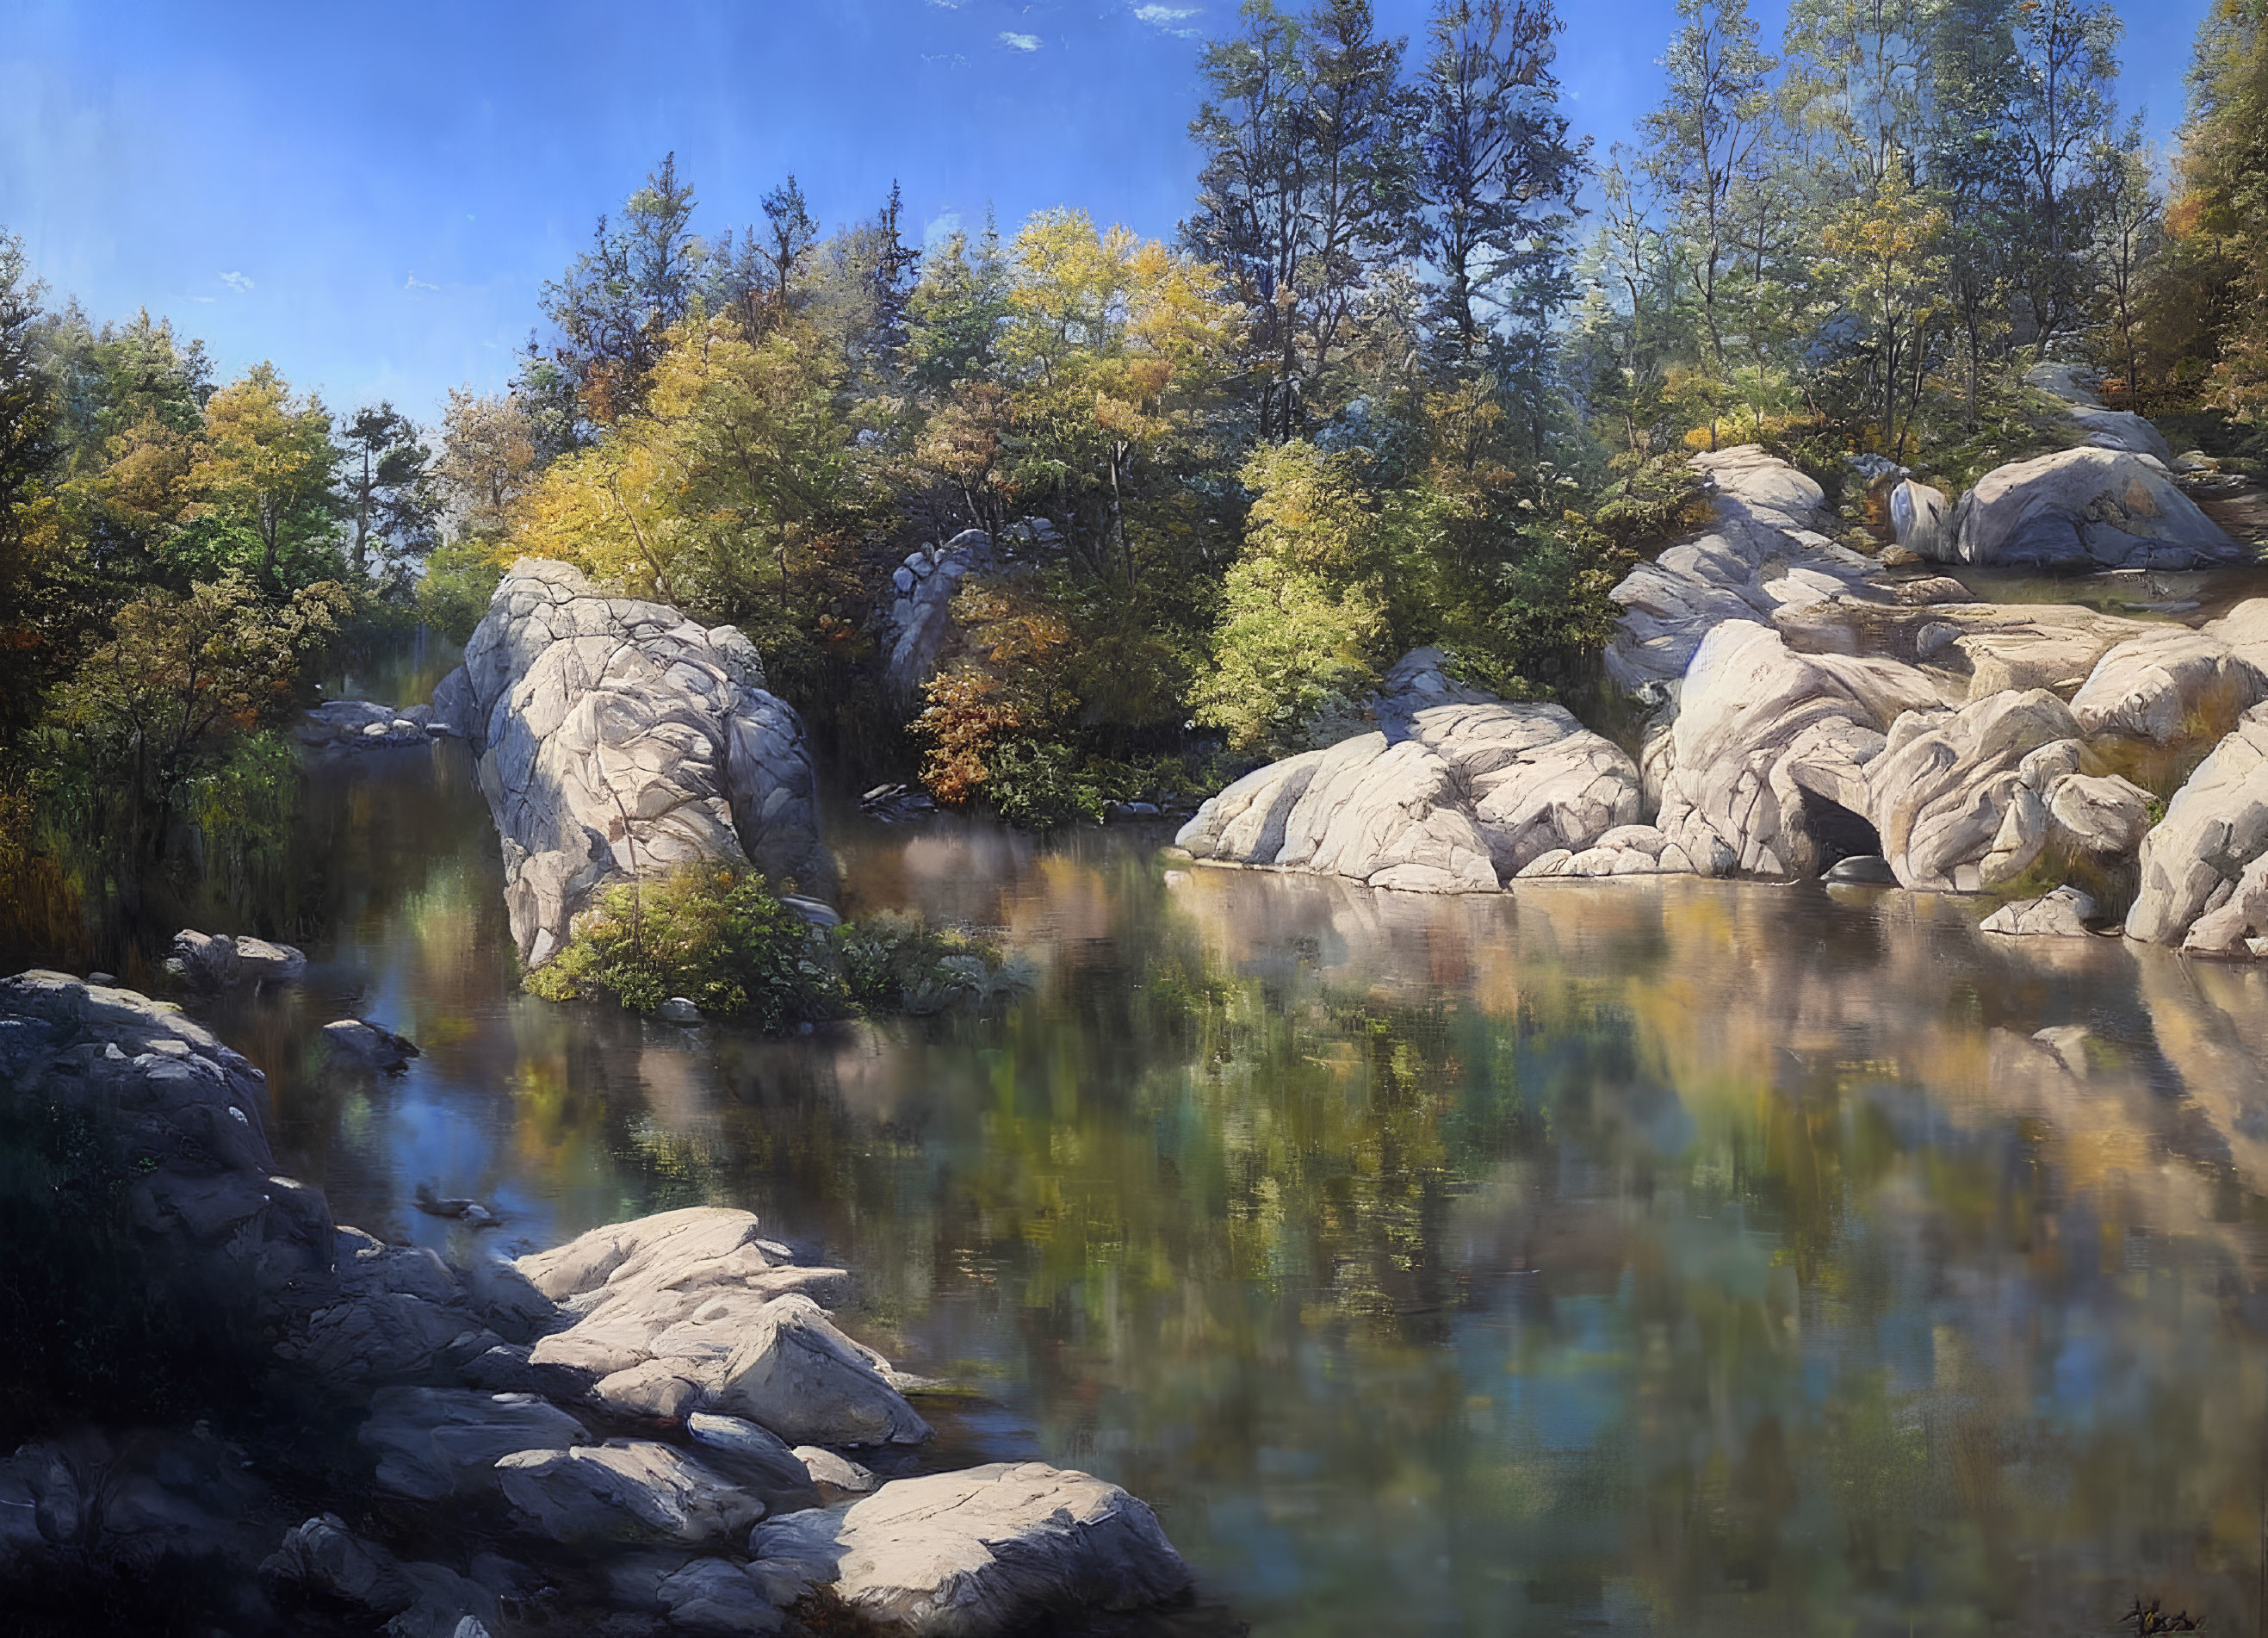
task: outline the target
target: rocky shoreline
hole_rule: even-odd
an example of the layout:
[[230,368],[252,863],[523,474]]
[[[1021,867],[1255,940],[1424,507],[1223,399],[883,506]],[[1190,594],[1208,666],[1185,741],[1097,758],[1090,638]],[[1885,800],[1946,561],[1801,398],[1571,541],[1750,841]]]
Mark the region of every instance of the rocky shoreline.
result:
[[1191,1576],[1146,1505],[1101,1479],[1031,1462],[924,1473],[919,1451],[932,1430],[908,1396],[926,1389],[836,1324],[850,1274],[806,1262],[742,1210],[697,1206],[605,1227],[519,1259],[444,1258],[335,1223],[321,1192],[274,1172],[262,1074],[170,1002],[36,970],[0,981],[0,1060],[14,1114],[58,1113],[92,1123],[92,1165],[117,1179],[144,1298],[161,1308],[181,1298],[239,1317],[245,1385],[269,1443],[208,1427],[154,1432],[81,1415],[0,1462],[0,1574],[13,1585],[163,1585],[193,1573],[225,1589],[232,1631],[383,1631],[396,1638],[570,1631],[617,1634],[827,1631],[949,1635],[1008,1632],[1051,1614],[1132,1610],[1187,1598]]
[[1913,890],[1998,896],[1978,916],[1992,931],[2050,936],[2105,930],[2201,954],[2268,956],[2268,599],[2253,599],[2199,626],[2111,615],[2078,605],[1986,603],[1926,563],[2195,571],[2259,561],[2184,495],[2163,440],[2146,420],[2102,407],[2082,374],[2051,365],[2033,383],[2066,402],[2082,446],[1996,469],[1956,503],[1884,464],[1902,547],[1873,557],[1837,542],[1819,484],[1754,446],[1693,458],[1715,491],[1712,523],[1632,570],[1612,594],[1624,611],[1604,658],[1608,676],[1644,714],[1635,756],[1554,707],[1512,704],[1458,685],[1432,650],[1404,657],[1372,706],[1377,730],[1263,767],[1207,802],[1176,836],[1177,848],[1199,863],[1325,873],[1402,891],[1492,892],[1545,878],[1678,874],[1876,882]]

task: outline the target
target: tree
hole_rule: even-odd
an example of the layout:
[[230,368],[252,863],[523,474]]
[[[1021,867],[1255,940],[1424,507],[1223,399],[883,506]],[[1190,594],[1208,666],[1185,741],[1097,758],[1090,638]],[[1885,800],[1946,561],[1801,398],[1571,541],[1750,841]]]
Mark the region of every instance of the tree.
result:
[[1571,142],[1552,66],[1560,20],[1551,0],[1438,0],[1432,25],[1432,49],[1425,70],[1421,189],[1425,209],[1420,244],[1440,276],[1435,318],[1462,360],[1477,360],[1495,321],[1511,317],[1535,334],[1537,314],[1547,314],[1567,297],[1565,239],[1576,214],[1574,195],[1583,175],[1586,142]]
[[1665,100],[1645,122],[1653,146],[1646,162],[1649,173],[1674,201],[1708,341],[1710,365],[1720,375],[1725,373],[1725,340],[1730,324],[1727,255],[1733,246],[1734,192],[1758,171],[1773,126],[1768,81],[1778,63],[1760,48],[1746,0],[1678,0],[1683,26],[1663,62],[1669,78]]
[[55,717],[80,766],[93,832],[119,837],[129,857],[162,849],[166,823],[190,778],[222,753],[236,734],[280,719],[292,705],[303,660],[333,632],[350,601],[335,582],[304,587],[279,603],[262,598],[247,578],[233,575],[193,586],[188,594],[146,590],[120,610],[112,638],[90,654],[55,697]]
[[[578,422],[609,424],[639,404],[668,332],[684,319],[702,279],[706,250],[688,226],[696,203],[692,185],[677,175],[673,151],[624,203],[620,226],[610,229],[608,216],[600,217],[593,245],[560,279],[544,285],[540,306],[559,333],[548,356],[571,395]],[[574,442],[584,441],[589,434],[580,424],[573,431]]]
[[1012,246],[1009,315],[998,343],[1001,369],[1013,393],[1013,418],[1021,446],[1011,482],[1027,496],[1046,496],[1071,549],[1097,576],[1119,571],[1130,587],[1139,576],[1132,526],[1153,484],[1171,487],[1166,470],[1204,437],[1206,411],[1239,334],[1234,312],[1213,297],[1211,270],[1153,240],[1144,242],[1122,226],[1100,233],[1083,211],[1040,212],[1020,230]]
[[8,609],[0,635],[8,660],[0,666],[0,723],[18,724],[28,714],[37,684],[37,672],[22,662],[39,639],[31,620],[31,588],[53,538],[52,504],[45,495],[59,455],[54,438],[58,412],[54,380],[40,357],[42,286],[28,276],[20,238],[0,232],[0,602]]
[[379,406],[360,410],[348,423],[340,439],[344,454],[341,480],[348,518],[353,530],[350,564],[357,584],[367,578],[373,543],[404,557],[418,557],[431,549],[437,508],[431,491],[431,455],[414,423],[384,401]]
[[[1929,358],[1928,331],[1945,283],[1941,248],[1949,221],[1940,205],[1909,181],[1901,155],[1895,155],[1880,184],[1870,194],[1853,198],[1832,218],[1822,239],[1822,247],[1844,262],[1852,309],[1866,321],[1874,337],[1870,361],[1871,400],[1885,443],[1903,460],[1913,417],[1920,404],[1924,372]],[[1902,389],[1910,410],[1902,423],[1898,409]]]
[[539,461],[535,431],[521,399],[509,395],[476,395],[464,388],[452,388],[445,412],[443,450],[432,470],[458,520],[461,533],[482,538],[500,536],[507,528],[511,506],[534,480]]
[[1193,695],[1197,720],[1226,729],[1232,746],[1241,751],[1279,752],[1324,741],[1376,683],[1387,633],[1384,536],[1376,506],[1345,455],[1325,455],[1308,442],[1286,442],[1256,451],[1240,476],[1255,494],[1243,551],[1227,575],[1223,616],[1214,638],[1214,668]]
[[781,314],[789,308],[793,281],[816,244],[817,229],[796,177],[791,173],[784,183],[766,192],[761,203],[768,225],[763,251],[772,278],[771,303]]
[[2023,262],[2028,304],[2035,336],[2044,339],[2074,328],[2083,295],[2080,260],[2089,233],[2088,200],[2095,157],[2112,149],[2116,53],[2124,26],[2110,0],[2028,0],[2018,7],[2014,34],[2022,75],[2013,122],[2015,151],[2024,180],[2029,228]]
[[1196,211],[1182,226],[1183,244],[1215,270],[1251,316],[1250,345],[1258,436],[1285,437],[1329,409],[1322,388],[1349,341],[1350,321],[1372,276],[1410,251],[1415,240],[1414,99],[1398,82],[1403,41],[1380,38],[1367,0],[1322,0],[1296,23],[1266,0],[1245,0],[1240,35],[1210,44],[1199,63],[1210,93],[1190,130],[1206,157]]
[[997,231],[989,219],[983,235],[973,241],[959,231],[948,234],[926,260],[909,302],[909,336],[907,351],[909,373],[917,385],[935,394],[949,391],[957,382],[986,380],[995,370],[998,337],[1009,311],[1007,266]]
[[2012,118],[2024,72],[2015,48],[2014,0],[1938,0],[1930,35],[1926,78],[1928,107],[1920,157],[1923,174],[1948,207],[1948,292],[1960,331],[1963,354],[1964,427],[1976,429],[1984,355],[2007,331],[2006,308],[2018,266],[2014,244],[2023,203]]
[[2138,120],[2118,148],[2096,159],[2101,190],[2089,260],[2094,294],[2107,336],[2108,347],[2119,369],[2124,398],[2129,408],[2139,408],[2141,385],[2139,326],[2145,274],[2163,251],[2165,200],[2156,184],[2154,164],[2142,147]]
[[208,518],[249,531],[260,551],[259,577],[270,588],[286,589],[287,574],[298,586],[324,577],[336,510],[330,483],[340,455],[332,441],[330,415],[313,396],[295,397],[272,365],[263,362],[214,395],[207,406],[205,432],[190,461],[185,483],[194,500],[182,514],[185,523]]

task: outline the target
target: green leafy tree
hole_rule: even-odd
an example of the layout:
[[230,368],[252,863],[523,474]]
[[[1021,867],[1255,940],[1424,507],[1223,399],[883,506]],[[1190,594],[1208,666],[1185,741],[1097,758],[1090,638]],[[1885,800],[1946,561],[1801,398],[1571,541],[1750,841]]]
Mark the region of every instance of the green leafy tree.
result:
[[52,756],[70,803],[81,808],[81,835],[114,838],[129,859],[158,853],[194,779],[223,761],[239,734],[281,720],[292,709],[304,661],[328,639],[350,602],[334,581],[302,587],[280,602],[264,599],[247,577],[238,574],[194,586],[186,594],[155,589],[144,592],[119,611],[111,638],[95,649],[54,696]]
[[673,151],[625,202],[618,225],[600,216],[591,249],[541,291],[541,306],[558,336],[548,351],[539,353],[531,343],[527,390],[532,396],[552,401],[571,421],[562,431],[566,447],[587,441],[594,426],[610,424],[638,405],[670,330],[684,320],[703,279],[706,248],[689,229],[696,200],[692,184],[677,173]]
[[206,407],[205,429],[192,454],[184,483],[192,502],[180,513],[184,523],[208,520],[238,531],[258,550],[257,572],[262,584],[274,590],[302,587],[336,573],[337,502],[331,485],[340,454],[331,440],[332,419],[317,398],[295,396],[272,365],[263,362],[213,395]]
[[369,578],[374,550],[388,552],[400,562],[417,559],[431,550],[438,505],[432,485],[431,456],[414,423],[387,402],[357,411],[339,434],[343,453],[339,480],[351,537],[350,564],[357,584]]

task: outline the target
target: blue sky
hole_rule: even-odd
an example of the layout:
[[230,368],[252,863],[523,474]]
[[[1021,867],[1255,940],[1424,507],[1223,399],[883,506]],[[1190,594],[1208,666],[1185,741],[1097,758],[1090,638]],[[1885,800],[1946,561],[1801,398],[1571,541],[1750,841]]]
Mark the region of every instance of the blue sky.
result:
[[[474,4],[157,5],[130,0],[0,0],[0,225],[24,236],[36,276],[103,319],[146,306],[207,341],[225,375],[264,358],[340,409],[389,397],[417,417],[432,416],[450,385],[500,386],[537,314],[536,291],[586,244],[596,214],[616,205],[667,149],[696,184],[705,232],[748,221],[763,190],[792,170],[826,225],[871,212],[898,178],[916,230],[1069,203],[1147,233],[1169,234],[1187,206],[1197,163],[1185,130],[1196,104],[1197,36],[1233,25],[1233,0],[741,0],[741,4]],[[1565,0],[1561,71],[1576,122],[1605,149],[1656,100],[1675,0]],[[2128,22],[2123,96],[2162,136],[2178,115],[2191,40],[2209,0],[2120,0]],[[1422,38],[1427,0],[1377,0],[1385,28]],[[1766,39],[1777,40],[1786,0],[1756,0]]]

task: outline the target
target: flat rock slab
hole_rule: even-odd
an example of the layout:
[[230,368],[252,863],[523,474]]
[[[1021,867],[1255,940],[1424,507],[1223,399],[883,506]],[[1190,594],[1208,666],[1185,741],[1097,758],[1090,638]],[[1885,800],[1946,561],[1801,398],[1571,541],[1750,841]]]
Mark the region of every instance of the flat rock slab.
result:
[[396,1386],[380,1389],[372,1400],[372,1414],[357,1435],[360,1444],[377,1457],[376,1484],[386,1494],[427,1501],[494,1487],[496,1460],[516,1451],[564,1449],[591,1442],[589,1434],[571,1414],[531,1394]]
[[511,1453],[495,1463],[497,1480],[516,1516],[539,1533],[563,1543],[665,1541],[708,1547],[736,1539],[765,1514],[762,1502],[672,1445],[648,1441],[616,1440],[602,1445]]
[[831,895],[836,868],[821,837],[814,770],[800,718],[765,689],[761,658],[736,627],[704,628],[666,605],[603,594],[570,564],[524,558],[504,577],[466,650],[465,666],[436,689],[436,716],[461,723],[478,756],[478,778],[503,842],[510,923],[522,961],[540,966],[565,943],[572,918],[605,886],[699,862],[760,869],[777,885]]
[[845,1509],[788,1515],[758,1528],[750,1542],[751,1553],[775,1569],[792,1563],[884,1632],[944,1638],[973,1638],[1016,1629],[1053,1611],[1130,1611],[1175,1599],[1189,1590],[1191,1575],[1148,1506],[1119,1487],[1084,1473],[1037,1464],[998,1464],[894,1482]]

